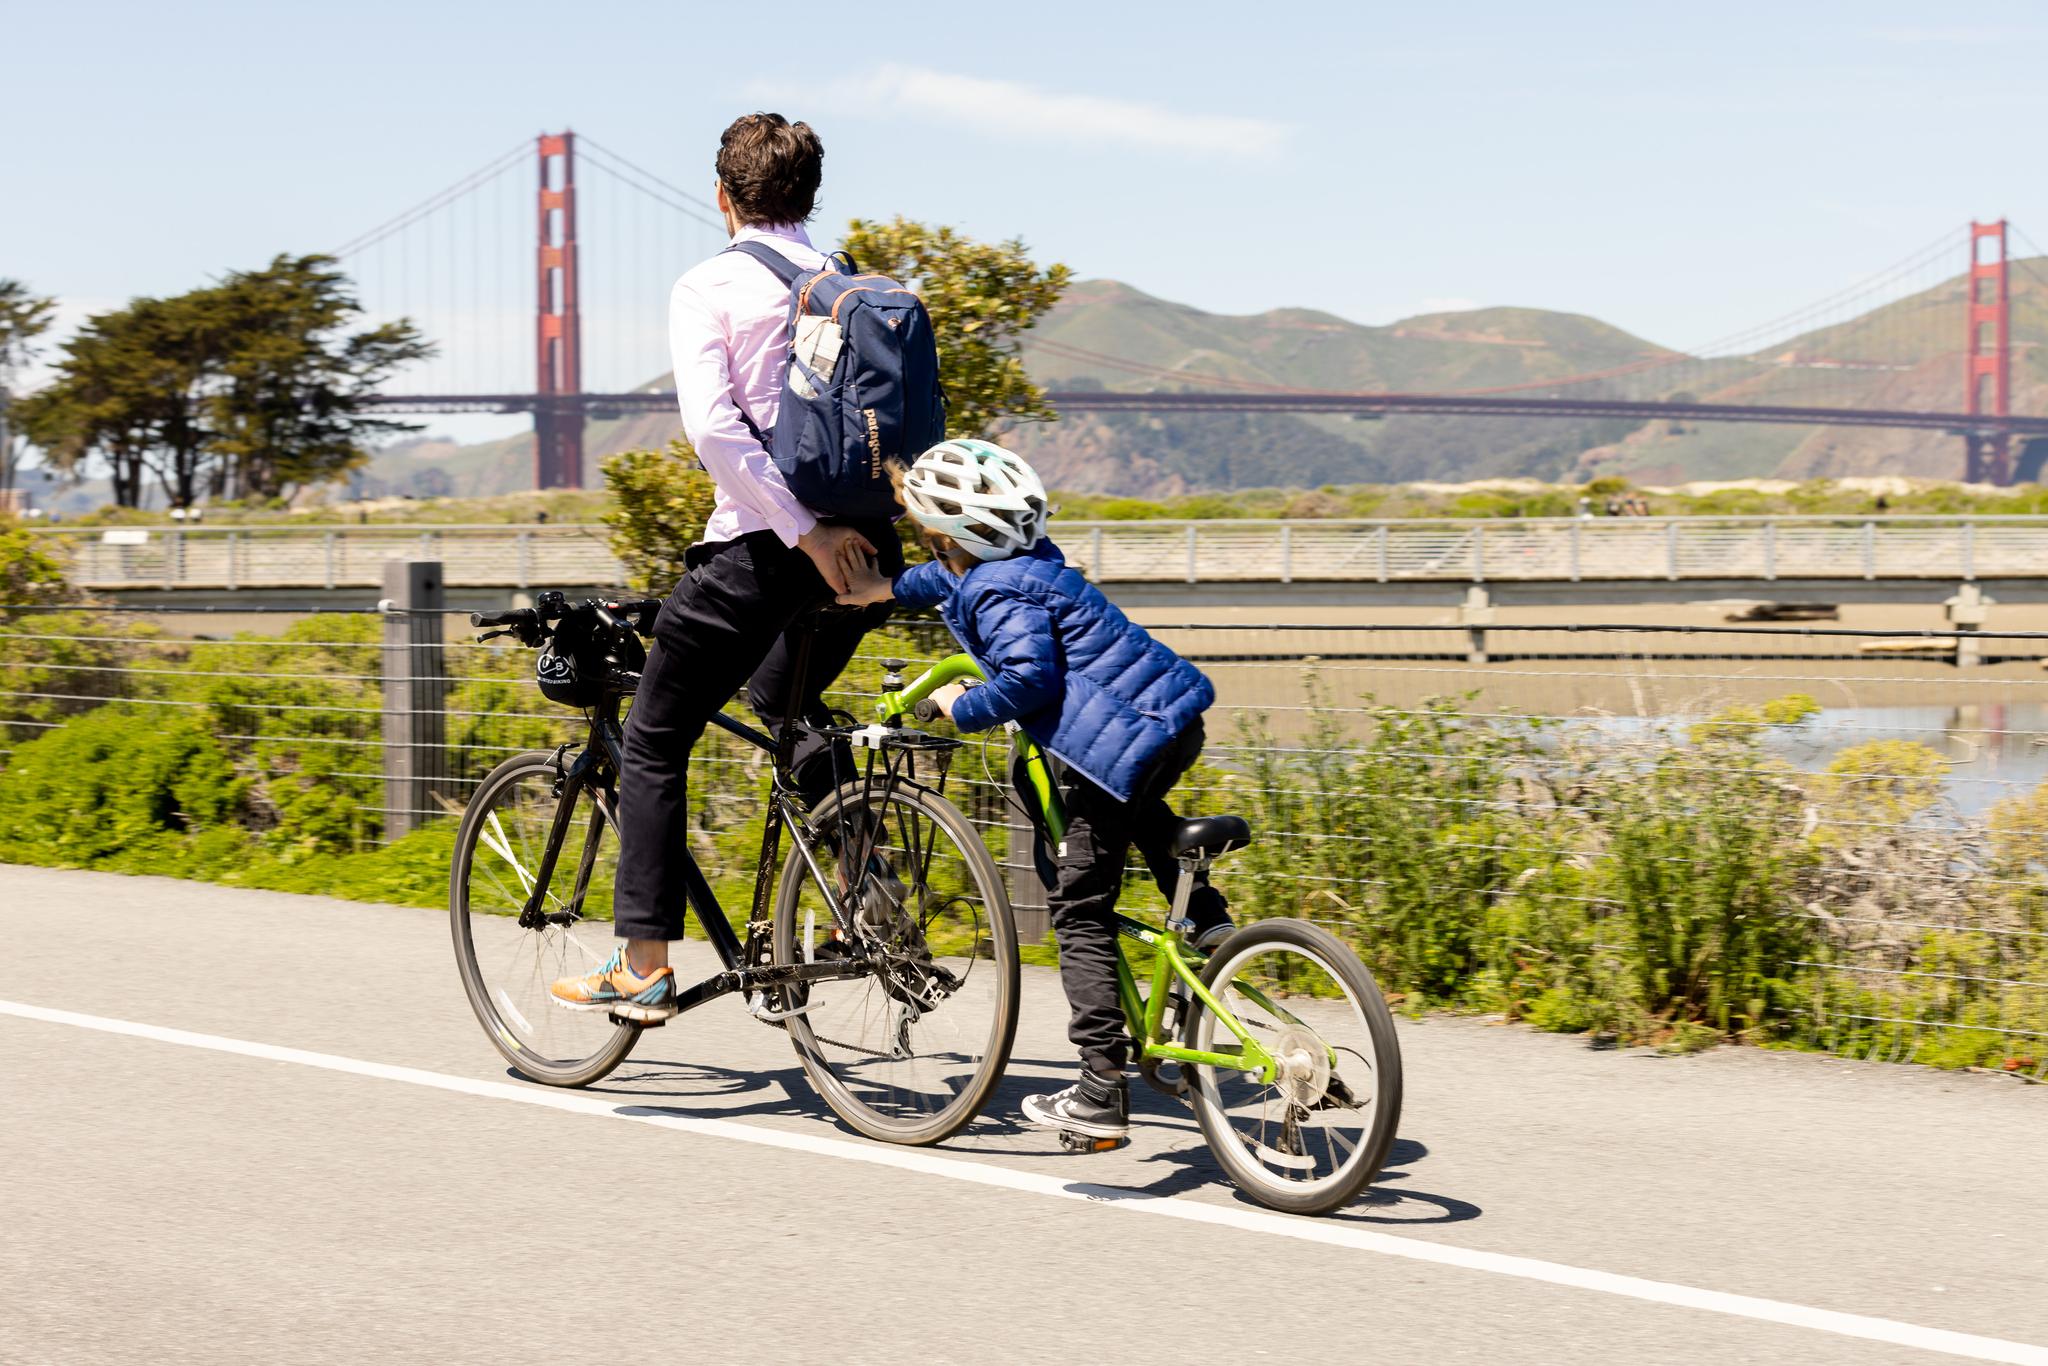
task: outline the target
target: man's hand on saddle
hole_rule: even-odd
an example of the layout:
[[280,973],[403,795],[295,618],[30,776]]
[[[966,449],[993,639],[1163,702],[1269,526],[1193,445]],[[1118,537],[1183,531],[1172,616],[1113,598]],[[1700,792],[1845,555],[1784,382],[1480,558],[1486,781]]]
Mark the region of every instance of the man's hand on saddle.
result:
[[827,585],[843,604],[850,587],[847,576],[847,566],[856,561],[863,563],[877,551],[868,539],[853,528],[819,523],[798,538],[797,544],[810,558]]

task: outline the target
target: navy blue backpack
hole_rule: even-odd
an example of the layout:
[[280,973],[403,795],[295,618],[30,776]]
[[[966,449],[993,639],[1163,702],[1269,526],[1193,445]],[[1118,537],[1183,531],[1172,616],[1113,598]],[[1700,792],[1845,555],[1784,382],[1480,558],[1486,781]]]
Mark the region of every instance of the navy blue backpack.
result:
[[848,519],[892,517],[900,513],[887,468],[889,460],[909,461],[945,438],[945,410],[931,321],[920,297],[886,275],[856,275],[851,259],[840,252],[818,271],[804,271],[767,245],[747,240],[727,248],[753,257],[790,288],[790,353],[775,430],[763,435],[742,412],[797,499],[819,516]]

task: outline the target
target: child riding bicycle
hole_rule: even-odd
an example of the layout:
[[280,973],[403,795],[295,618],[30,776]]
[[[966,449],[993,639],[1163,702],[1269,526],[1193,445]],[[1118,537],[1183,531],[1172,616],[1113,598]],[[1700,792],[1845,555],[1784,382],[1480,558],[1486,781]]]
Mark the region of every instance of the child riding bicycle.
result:
[[[986,441],[962,439],[935,445],[900,475],[900,498],[937,559],[888,579],[852,546],[844,554],[848,606],[895,600],[902,608],[936,607],[959,644],[982,666],[987,682],[969,691],[952,684],[932,696],[966,733],[1014,722],[1063,764],[1067,832],[1056,849],[1039,852],[1071,1011],[1069,1034],[1083,1061],[1080,1081],[1061,1092],[1027,1097],[1022,1110],[1032,1124],[1111,1140],[1128,1133],[1127,1030],[1117,991],[1115,909],[1128,850],[1135,845],[1170,902],[1181,873],[1169,846],[1179,821],[1165,797],[1200,755],[1204,740],[1203,713],[1215,698],[1210,679],[1128,618],[1076,569],[1045,534],[1049,511],[1042,482],[1018,455]],[[1193,889],[1188,912],[1197,949],[1209,950],[1232,928],[1223,897],[1204,880]]]

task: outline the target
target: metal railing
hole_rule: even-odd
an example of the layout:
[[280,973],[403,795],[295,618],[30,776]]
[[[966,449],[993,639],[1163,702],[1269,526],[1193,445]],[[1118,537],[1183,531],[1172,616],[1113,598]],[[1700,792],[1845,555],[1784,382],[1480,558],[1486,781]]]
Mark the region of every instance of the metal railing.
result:
[[[1554,582],[1821,579],[1831,580],[2035,578],[2048,571],[2048,517],[1956,517],[1894,516],[1386,520],[1258,520],[1058,522],[1055,532],[1068,558],[1100,582]],[[364,588],[380,582],[383,563],[391,558],[440,560],[451,586],[524,588],[541,585],[618,583],[622,572],[600,525],[494,525],[40,529],[35,534],[64,551],[74,582],[99,591],[158,589]]]
[[[1559,1024],[1551,994],[1589,975],[1625,998],[1643,915],[1673,916],[1672,935],[1713,935],[1714,906],[1697,891],[1734,860],[1767,886],[1739,909],[1801,927],[1776,969],[1796,981],[1800,1038],[1864,1056],[1985,1059],[2048,1076],[2048,634],[1974,632],[1981,663],[1957,672],[1951,634],[1799,628],[1497,628],[1487,664],[1468,663],[1460,627],[1195,624],[1153,629],[1216,682],[1205,758],[1176,798],[1187,810],[1242,810],[1259,838],[1218,875],[1243,915],[1308,915],[1351,938],[1394,988]],[[488,770],[508,754],[580,738],[579,717],[538,697],[528,651],[417,628],[415,614],[279,615],[279,628],[207,640],[203,615],[99,609],[0,616],[0,789],[40,738],[113,707],[129,734],[196,726],[244,780],[248,838],[348,850],[437,836]],[[751,876],[750,830],[764,780],[759,756],[711,731],[693,757],[691,842],[715,882]],[[1020,904],[1043,904],[1002,786],[1007,754],[977,744],[955,756],[947,787],[1010,869]],[[856,711],[873,693],[884,651],[935,657],[952,647],[928,624],[858,657],[830,698]],[[1460,966],[1436,984],[1403,950],[1420,935]],[[430,903],[446,885],[437,874],[415,890]],[[1156,911],[1154,890],[1138,880],[1131,896]]]

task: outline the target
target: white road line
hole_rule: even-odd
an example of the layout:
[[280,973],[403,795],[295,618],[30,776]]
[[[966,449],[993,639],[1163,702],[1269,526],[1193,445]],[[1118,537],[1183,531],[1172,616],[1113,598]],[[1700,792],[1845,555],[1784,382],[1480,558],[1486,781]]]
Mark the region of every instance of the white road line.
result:
[[682,1116],[599,1099],[584,1093],[459,1077],[442,1073],[0,1000],[0,1014],[602,1118],[620,1119],[706,1136],[903,1170],[978,1185],[1106,1205],[1112,1208],[1288,1238],[1931,1351],[1978,1361],[2048,1366],[2048,1347],[1618,1274],[1242,1208],[1186,1201],[941,1156],[931,1152],[751,1126],[724,1120]]

